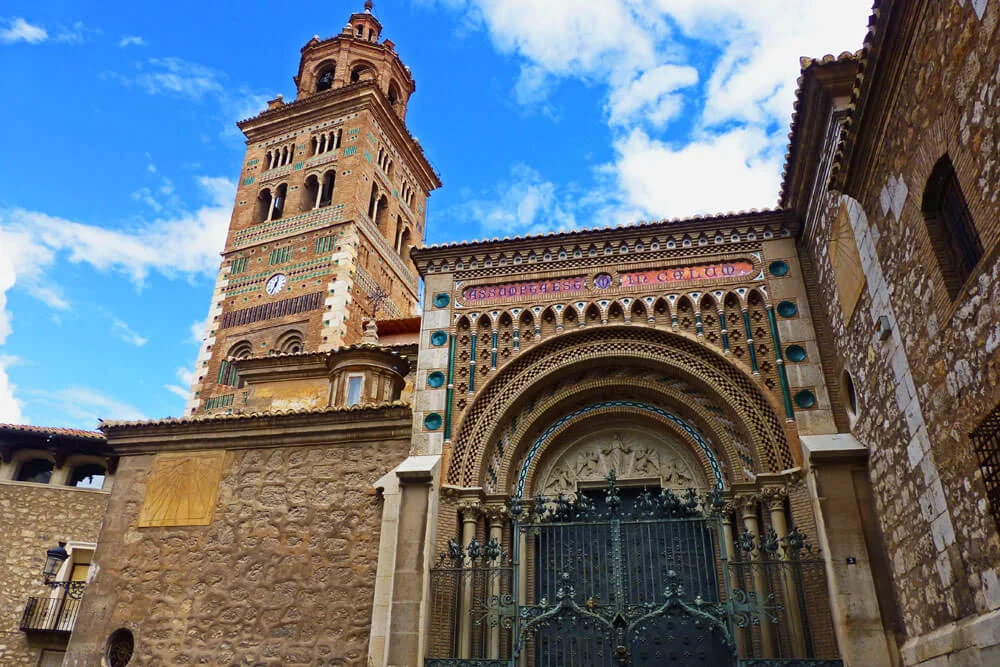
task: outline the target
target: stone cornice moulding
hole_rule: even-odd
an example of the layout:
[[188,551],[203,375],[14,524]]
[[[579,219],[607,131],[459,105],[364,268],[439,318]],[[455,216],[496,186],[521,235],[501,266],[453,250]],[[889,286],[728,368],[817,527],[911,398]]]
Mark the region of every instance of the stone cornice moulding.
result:
[[250,449],[323,445],[375,444],[389,440],[410,440],[412,431],[412,414],[409,406],[394,405],[385,407],[356,410],[303,412],[289,415],[265,414],[234,418],[203,419],[191,421],[107,428],[108,444],[117,456],[130,456],[163,452],[220,449]]
[[[642,258],[673,257],[680,251],[702,251],[708,254],[722,252],[728,254],[759,251],[764,238],[731,240],[731,232],[738,227],[771,227],[774,239],[797,234],[799,225],[796,215],[792,210],[771,210],[747,214],[742,213],[723,216],[643,222],[611,228],[598,228],[516,237],[496,238],[414,248],[410,254],[421,275],[426,277],[429,263],[448,260],[449,270],[438,270],[433,273],[451,273],[463,271],[500,273],[504,272],[523,273],[530,267],[551,267],[554,271],[586,259],[598,262],[619,261],[627,256],[633,262],[635,243],[651,236],[662,235],[679,239],[684,236],[709,236],[713,239],[706,245],[693,243],[686,247],[679,243],[673,248],[644,249]],[[536,255],[566,247],[611,244],[619,245],[624,242],[630,251],[623,255],[616,249],[613,253],[591,256],[542,259],[529,263],[526,258],[520,265],[509,261],[504,265],[455,268],[456,261],[466,262],[481,256],[527,255],[534,251]],[[714,243],[714,236],[723,236],[723,243]],[[549,269],[534,268],[538,271]]]

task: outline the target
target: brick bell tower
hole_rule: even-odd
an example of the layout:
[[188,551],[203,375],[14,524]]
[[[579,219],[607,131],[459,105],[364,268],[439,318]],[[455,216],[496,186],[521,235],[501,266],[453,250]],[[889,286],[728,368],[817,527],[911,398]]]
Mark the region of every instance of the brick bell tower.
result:
[[302,48],[294,101],[286,103],[279,94],[261,114],[238,123],[248,142],[225,248],[186,410],[186,414],[240,411],[243,405],[241,383],[229,359],[272,354],[321,351],[360,342],[365,318],[387,319],[417,316],[418,277],[409,256],[410,248],[422,245],[427,197],[442,183],[405,125],[406,105],[417,86],[390,40],[380,41],[382,28],[368,0],[363,12],[353,14],[338,36],[322,40],[315,36]]

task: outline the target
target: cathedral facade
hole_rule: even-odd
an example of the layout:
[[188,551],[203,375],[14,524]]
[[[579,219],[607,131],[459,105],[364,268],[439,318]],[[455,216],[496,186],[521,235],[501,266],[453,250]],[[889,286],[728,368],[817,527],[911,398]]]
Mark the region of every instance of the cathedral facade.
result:
[[[0,657],[17,665],[239,664],[272,665],[742,665],[984,665],[1000,663],[1000,315],[999,310],[1000,146],[1000,2],[878,1],[861,51],[803,61],[779,204],[775,209],[423,247],[427,197],[442,183],[404,124],[415,81],[367,4],[336,37],[304,45],[293,102],[274,99],[260,115],[242,122],[248,151],[186,415],[147,422],[106,422],[93,434],[3,428],[0,495],[24,538],[1,575],[20,596],[5,610]],[[101,528],[46,512],[39,530],[24,530],[38,486],[77,479],[67,461],[101,466],[108,481],[69,513],[104,513]],[[89,566],[71,586],[73,555],[55,541],[75,546]],[[58,602],[75,589],[72,618]]]

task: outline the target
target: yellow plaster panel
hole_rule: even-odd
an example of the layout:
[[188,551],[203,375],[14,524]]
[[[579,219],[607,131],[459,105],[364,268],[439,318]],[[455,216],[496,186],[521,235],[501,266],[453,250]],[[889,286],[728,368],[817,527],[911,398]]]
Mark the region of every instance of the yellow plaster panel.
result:
[[845,324],[849,323],[866,284],[860,256],[849,218],[846,206],[842,204],[833,228],[832,236],[828,246],[831,264],[833,268],[838,295]]
[[259,409],[267,408],[275,410],[308,409],[326,407],[329,403],[330,382],[328,378],[296,380],[262,383],[255,386],[253,397],[255,402]]
[[151,472],[147,483],[145,499],[139,517],[139,527],[192,526],[208,526],[213,518],[225,457],[225,451],[192,453],[170,453],[158,454],[154,457]]

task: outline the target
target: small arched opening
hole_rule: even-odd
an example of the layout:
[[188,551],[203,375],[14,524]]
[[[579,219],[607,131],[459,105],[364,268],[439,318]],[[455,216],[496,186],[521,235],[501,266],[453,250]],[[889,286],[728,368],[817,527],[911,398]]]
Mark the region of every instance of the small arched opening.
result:
[[316,92],[320,92],[331,89],[334,83],[335,71],[335,66],[330,65],[322,69],[317,79],[316,88]]
[[98,463],[85,463],[74,467],[67,482],[68,486],[79,488],[99,489],[103,488],[106,475],[106,467]]
[[255,217],[255,222],[263,222],[267,220],[270,212],[272,200],[272,194],[270,189],[264,189],[259,194],[257,198],[257,207]]
[[43,484],[49,484],[54,471],[54,465],[52,461],[45,458],[37,457],[25,460],[19,467],[15,477],[15,481]]
[[287,184],[280,184],[276,190],[272,207],[272,211],[271,220],[277,220],[283,217],[286,201],[288,188]]

